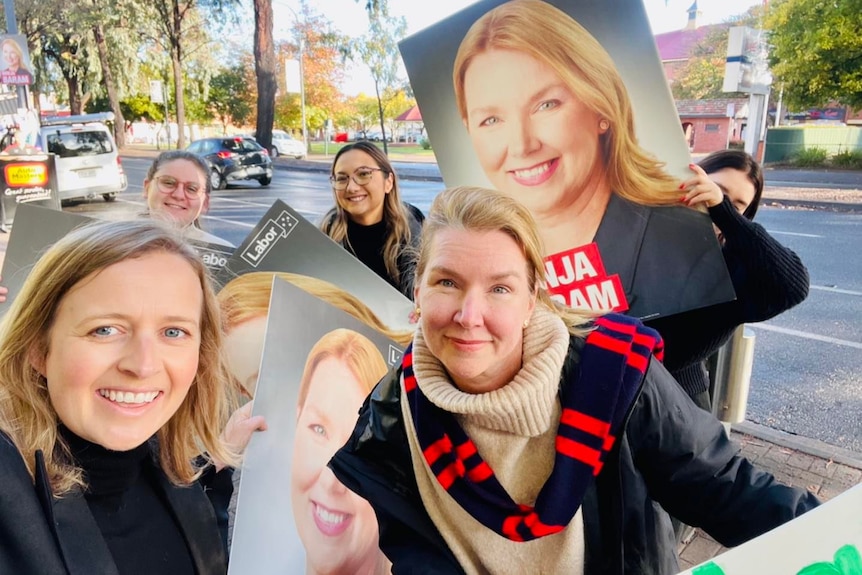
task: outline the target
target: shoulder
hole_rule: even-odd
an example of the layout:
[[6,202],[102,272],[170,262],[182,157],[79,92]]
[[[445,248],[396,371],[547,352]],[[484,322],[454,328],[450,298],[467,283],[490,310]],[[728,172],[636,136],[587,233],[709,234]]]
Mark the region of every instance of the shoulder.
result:
[[425,216],[421,210],[415,206],[407,202],[402,202],[408,216],[420,224],[424,222]]

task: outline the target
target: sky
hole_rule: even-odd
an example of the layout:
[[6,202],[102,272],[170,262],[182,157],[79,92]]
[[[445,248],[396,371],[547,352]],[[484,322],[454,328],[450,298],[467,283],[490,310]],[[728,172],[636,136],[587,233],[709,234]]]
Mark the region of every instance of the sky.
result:
[[[469,0],[389,0],[390,9],[394,16],[405,16],[408,28],[408,35],[415,33],[473,3]],[[366,0],[308,0],[309,4],[333,22],[334,26],[343,33],[353,37],[361,36],[367,29],[367,18],[364,8]],[[694,0],[644,0],[653,33],[658,34],[683,28],[687,21],[687,10]],[[719,23],[744,12],[753,5],[760,4],[762,0],[698,0],[699,15],[698,24]],[[273,0],[275,26],[274,34],[278,38],[289,38],[294,15],[290,10],[299,13],[299,0]],[[342,88],[345,94],[353,95],[363,92],[373,94],[373,83],[360,63],[348,70],[348,78]]]

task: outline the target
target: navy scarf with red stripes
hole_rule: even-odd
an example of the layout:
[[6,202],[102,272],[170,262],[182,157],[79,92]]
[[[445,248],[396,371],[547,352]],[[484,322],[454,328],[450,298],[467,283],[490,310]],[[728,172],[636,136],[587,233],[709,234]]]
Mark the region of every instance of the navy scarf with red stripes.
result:
[[661,339],[657,332],[626,316],[611,314],[595,320],[596,329],[589,333],[581,353],[578,367],[569,382],[561,382],[560,396],[562,411],[556,439],[556,450],[553,471],[541,490],[533,507],[518,504],[512,500],[453,415],[430,402],[420,390],[414,374],[412,344],[405,352],[402,363],[405,389],[419,443],[428,464],[438,481],[465,511],[486,527],[513,541],[528,541],[562,531],[575,515],[590,482],[598,475],[640,386],[652,354],[661,359],[663,349]]

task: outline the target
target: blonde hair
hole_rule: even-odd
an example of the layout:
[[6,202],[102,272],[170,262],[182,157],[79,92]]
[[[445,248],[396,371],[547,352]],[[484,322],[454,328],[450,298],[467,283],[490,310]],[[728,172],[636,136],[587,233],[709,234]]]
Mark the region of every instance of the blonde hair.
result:
[[600,138],[602,157],[611,189],[620,196],[636,203],[650,205],[679,205],[679,181],[664,171],[664,164],[639,146],[635,133],[633,112],[626,88],[609,54],[589,32],[564,12],[542,0],[511,0],[486,13],[471,26],[461,43],[453,67],[453,82],[457,105],[462,119],[466,121],[468,116],[464,80],[472,59],[484,52],[495,49],[522,52],[549,66],[585,106],[610,124],[609,128]]
[[284,272],[266,272],[249,273],[236,277],[225,285],[218,295],[224,319],[225,330],[229,331],[245,321],[268,315],[273,278],[277,277],[338,308],[401,345],[406,345],[412,340],[412,332],[394,330],[385,325],[372,310],[356,297],[331,283],[314,277]]
[[48,250],[35,265],[0,325],[0,430],[8,434],[22,455],[32,477],[35,472],[35,453],[42,450],[54,494],[61,495],[76,485],[84,485],[81,471],[72,462],[68,447],[57,431],[59,419],[49,397],[46,379],[30,364],[43,362],[49,350],[50,329],[63,298],[79,283],[113,264],[154,253],[167,253],[181,257],[192,267],[199,279],[202,291],[200,360],[194,382],[179,409],[158,432],[158,454],[162,469],[174,484],[190,484],[201,472],[194,462],[201,454],[230,464],[237,458],[218,438],[237,402],[231,388],[226,386],[229,377],[220,353],[222,337],[219,309],[205,268],[194,249],[173,230],[158,221],[96,222],[72,231]]
[[[334,157],[331,168],[331,176],[335,176],[335,167],[338,160],[344,153],[355,150],[368,154],[380,169],[385,179],[392,176],[392,189],[384,196],[383,215],[387,233],[382,252],[385,266],[388,274],[398,286],[402,282],[399,258],[403,249],[411,244],[412,234],[408,220],[409,216],[406,208],[401,200],[397,176],[388,158],[380,148],[367,141],[360,141],[341,147]],[[338,203],[338,192],[333,188],[335,206],[326,214],[321,222],[320,229],[337,243],[348,242],[347,234],[347,222],[349,215]]]
[[521,249],[526,261],[528,285],[530,289],[537,292],[537,302],[557,314],[564,322],[572,335],[583,336],[590,330],[589,324],[598,314],[582,310],[575,310],[553,300],[542,286],[545,272],[544,249],[535,221],[529,210],[516,200],[497,191],[478,187],[463,186],[447,189],[437,195],[433,201],[421,235],[416,272],[416,282],[420,281],[433,251],[435,235],[440,231],[450,229],[480,232],[499,231],[511,237]]
[[316,369],[320,363],[327,359],[335,359],[345,364],[357,378],[363,386],[364,393],[368,394],[383,376],[388,372],[388,368],[382,355],[373,342],[360,333],[347,329],[340,328],[327,333],[317,341],[308,354],[300,384],[297,403],[300,412],[304,406],[309,391],[311,380]]

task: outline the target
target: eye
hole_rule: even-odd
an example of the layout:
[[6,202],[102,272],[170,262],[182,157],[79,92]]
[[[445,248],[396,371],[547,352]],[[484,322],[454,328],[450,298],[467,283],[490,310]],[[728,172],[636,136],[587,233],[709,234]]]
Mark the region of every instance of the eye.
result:
[[191,195],[199,195],[199,194],[201,190],[200,186],[196,184],[186,184],[185,188],[186,192],[187,193]]
[[561,103],[557,100],[546,100],[548,101],[541,102],[537,108],[537,111],[551,110],[559,106]]
[[187,331],[183,329],[175,327],[171,327],[164,330],[164,335],[169,338],[173,339],[177,339],[189,335]]
[[450,288],[451,287],[455,287],[455,284],[453,280],[444,278],[437,281],[437,285],[444,287]]
[[327,435],[325,427],[319,424],[310,424],[309,427],[313,434],[319,436],[323,438],[327,438]]
[[504,286],[496,286],[492,288],[492,292],[496,294],[507,294],[511,292],[511,291],[508,287]]
[[176,188],[177,184],[178,184],[177,180],[168,176],[164,176],[159,179],[159,181],[163,187],[170,188]]
[[373,174],[372,170],[363,169],[355,171],[355,175],[360,178],[368,178]]
[[499,118],[495,116],[491,116],[480,122],[479,125],[481,127],[485,127],[494,125],[498,123],[499,123],[500,119]]
[[345,175],[339,175],[334,178],[335,183],[341,184],[345,183],[348,181],[348,177]]
[[98,326],[89,333],[98,337],[106,337],[118,334],[117,328],[112,326]]

